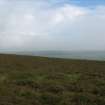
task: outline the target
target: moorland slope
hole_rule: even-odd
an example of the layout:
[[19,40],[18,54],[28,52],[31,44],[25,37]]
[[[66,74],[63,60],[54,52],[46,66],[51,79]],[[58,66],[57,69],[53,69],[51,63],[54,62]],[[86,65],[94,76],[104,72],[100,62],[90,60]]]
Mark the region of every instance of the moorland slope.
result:
[[103,61],[99,61],[79,60],[59,59],[54,58],[40,57],[27,56],[9,55],[5,55],[1,54],[0,57],[0,105],[105,105],[105,62]]

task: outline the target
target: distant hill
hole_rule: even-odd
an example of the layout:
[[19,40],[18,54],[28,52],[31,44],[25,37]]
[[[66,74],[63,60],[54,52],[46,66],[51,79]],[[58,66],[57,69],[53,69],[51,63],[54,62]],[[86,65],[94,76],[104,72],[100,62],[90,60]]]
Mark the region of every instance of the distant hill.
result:
[[28,56],[22,55],[24,56],[17,55],[1,54],[0,57],[0,105],[105,105],[105,61],[101,61],[79,60],[62,59],[43,57]]

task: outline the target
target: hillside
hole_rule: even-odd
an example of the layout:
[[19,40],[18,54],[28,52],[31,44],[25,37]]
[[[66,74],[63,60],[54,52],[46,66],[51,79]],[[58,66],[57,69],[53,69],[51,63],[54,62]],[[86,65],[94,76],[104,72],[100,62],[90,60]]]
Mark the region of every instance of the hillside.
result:
[[27,56],[9,55],[5,55],[1,54],[0,57],[0,105],[105,105],[105,62],[103,61],[99,61],[79,60],[59,59],[54,58],[40,57]]

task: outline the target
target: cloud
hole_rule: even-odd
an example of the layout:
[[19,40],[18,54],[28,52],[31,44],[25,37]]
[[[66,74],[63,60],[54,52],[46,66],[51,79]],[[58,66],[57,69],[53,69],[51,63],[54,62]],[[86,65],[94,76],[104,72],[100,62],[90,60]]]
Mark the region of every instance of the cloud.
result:
[[105,47],[105,28],[104,30],[105,24],[105,6],[97,6],[92,9],[91,9],[87,7],[83,7],[67,3],[66,3],[62,0],[62,5],[57,5],[61,3],[57,1],[50,2],[52,1],[38,0],[40,1],[29,0],[31,1],[25,0],[18,1],[16,0],[10,0],[12,1],[6,0],[0,0],[0,47],[2,51],[2,49],[11,50],[19,50],[17,51],[24,50],[28,50],[26,51],[33,50],[105,50],[104,45]]

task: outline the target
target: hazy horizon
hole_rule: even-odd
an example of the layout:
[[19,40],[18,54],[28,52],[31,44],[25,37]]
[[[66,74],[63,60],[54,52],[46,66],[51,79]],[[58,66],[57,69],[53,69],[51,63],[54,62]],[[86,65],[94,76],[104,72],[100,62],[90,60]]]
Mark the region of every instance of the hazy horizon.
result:
[[90,60],[105,61],[105,51],[60,51],[62,50],[59,51],[55,50],[57,51],[51,50],[48,51],[48,50],[45,51],[44,49],[43,51],[41,50],[39,51],[5,51],[7,52],[3,51],[5,52],[0,52],[0,54],[14,54],[19,55],[34,56],[48,57],[53,58],[60,58],[73,59]]

